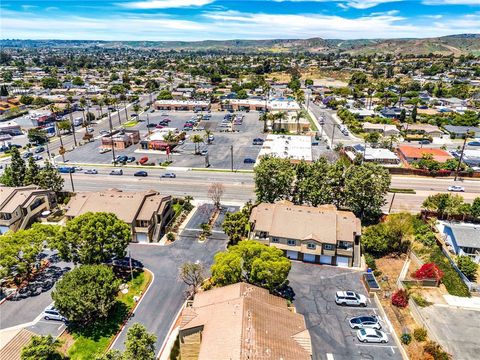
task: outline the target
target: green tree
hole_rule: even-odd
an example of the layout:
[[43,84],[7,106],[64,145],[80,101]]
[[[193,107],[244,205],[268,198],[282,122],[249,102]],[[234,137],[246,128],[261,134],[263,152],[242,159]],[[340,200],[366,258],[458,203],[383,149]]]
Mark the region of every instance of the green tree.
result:
[[287,279],[291,266],[290,261],[284,256],[282,251],[274,247],[270,247],[251,240],[240,241],[237,245],[229,247],[225,252],[217,253],[214,258],[214,263],[211,268],[212,274],[211,282],[216,286],[226,286],[240,281],[244,281],[267,289],[271,292],[276,291],[286,284]]
[[203,265],[200,263],[186,262],[180,267],[179,272],[179,276],[182,281],[189,287],[188,291],[189,291],[188,298],[196,293],[199,286],[201,285],[205,278],[205,273]]
[[379,224],[368,227],[363,231],[362,238],[362,246],[364,251],[377,257],[381,256],[388,253],[388,231],[384,223]]
[[245,89],[242,89],[238,91],[237,95],[237,99],[247,99],[248,97],[248,95]]
[[58,131],[70,131],[71,129],[71,124],[69,120],[63,120],[56,123]]
[[63,188],[64,180],[61,176],[57,169],[53,167],[53,166],[49,161],[45,161],[44,167],[39,171],[35,184],[39,186],[43,189],[51,190],[56,192],[60,192]]
[[302,204],[307,203],[313,206],[317,206],[323,204],[328,204],[333,202],[333,189],[329,181],[328,173],[330,166],[328,162],[325,158],[320,158],[320,159],[310,164],[302,161],[295,166],[296,179],[293,194],[293,199],[296,204]]
[[45,130],[37,128],[32,128],[28,130],[27,135],[29,142],[35,144],[44,144],[47,140],[47,135]]
[[222,228],[225,233],[229,238],[230,245],[235,245],[241,240],[248,235],[249,225],[249,218],[252,206],[249,201],[240,211],[233,213],[228,212],[225,216],[225,218],[222,224]]
[[0,85],[0,96],[3,97],[8,97],[9,93],[7,88],[6,85],[2,85],[1,87]]
[[471,206],[470,212],[472,216],[476,218],[480,218],[480,197],[476,197],[473,202]]
[[73,85],[78,86],[83,86],[84,84],[84,82],[82,78],[78,76],[77,76],[73,78],[72,83]]
[[474,281],[476,280],[477,274],[478,264],[475,263],[472,259],[472,258],[466,255],[462,255],[457,258],[457,265],[460,270],[469,280]]
[[195,148],[195,154],[199,154],[199,144],[203,142],[203,137],[201,135],[195,134],[197,135],[193,135],[190,139],[194,144]]
[[66,260],[70,260],[75,263],[88,264],[100,264],[115,257],[123,258],[126,254],[126,249],[131,239],[131,231],[129,226],[115,215],[111,213],[97,212],[96,213],[88,212],[72,219],[63,227],[55,247],[59,250],[60,255]]
[[68,272],[57,283],[52,295],[56,308],[70,321],[81,324],[87,324],[99,320],[106,319],[110,311],[116,302],[116,297],[120,283],[113,271],[109,266],[103,265],[81,265]]
[[26,168],[25,162],[20,155],[19,150],[15,147],[10,148],[11,159],[11,163],[6,168],[3,174],[1,175],[0,180],[1,183],[6,186],[18,187],[24,185]]
[[110,350],[103,354],[96,355],[95,360],[128,360],[124,358],[122,353],[118,350]]
[[125,347],[124,358],[128,359],[132,359],[153,360],[156,358],[155,353],[155,344],[158,338],[153,334],[148,333],[145,327],[141,324],[135,323],[129,329],[127,333],[127,338],[125,342]]
[[362,86],[367,84],[368,82],[368,80],[366,74],[362,72],[354,72],[351,76],[349,83],[350,86],[358,85]]
[[59,84],[59,83],[58,79],[51,77],[46,77],[42,79],[42,86],[46,89],[51,89],[58,88]]
[[289,199],[291,194],[292,184],[295,176],[295,172],[288,159],[282,159],[270,156],[262,157],[259,163],[254,169],[255,190],[258,202],[267,202],[272,203],[278,200]]
[[381,208],[386,202],[385,198],[389,188],[391,180],[388,170],[376,164],[370,163],[366,163],[359,166],[351,166],[346,170],[345,177],[345,184],[343,190],[343,194],[345,198],[345,205],[351,210],[362,220],[372,220],[378,217],[381,213]]
[[161,90],[159,93],[159,95],[157,97],[158,100],[169,100],[173,99],[173,97],[170,91],[166,90]]
[[21,360],[60,360],[65,358],[59,351],[61,344],[59,340],[55,339],[50,335],[44,336],[40,336],[34,335],[31,339],[29,344],[22,348],[21,355]]
[[37,184],[40,171],[40,170],[36,162],[33,157],[29,157],[28,162],[28,167],[26,168],[24,181],[24,185]]
[[376,132],[369,132],[365,137],[365,142],[366,142],[373,145],[377,145],[380,139],[380,133]]
[[411,117],[414,123],[415,121],[416,123],[417,117],[417,112],[418,114],[417,106],[413,106],[415,107],[413,108],[411,113]]

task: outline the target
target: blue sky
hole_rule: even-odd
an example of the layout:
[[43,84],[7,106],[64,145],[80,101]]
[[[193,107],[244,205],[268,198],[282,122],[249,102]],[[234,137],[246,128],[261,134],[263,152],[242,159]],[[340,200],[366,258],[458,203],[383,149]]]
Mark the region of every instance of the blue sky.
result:
[[343,39],[370,38],[430,37],[464,33],[480,33],[480,0],[112,0],[59,0],[55,1],[33,0],[2,0],[0,6],[0,38],[41,39],[135,40],[182,40],[187,41],[213,39],[249,39],[304,38],[317,37]]

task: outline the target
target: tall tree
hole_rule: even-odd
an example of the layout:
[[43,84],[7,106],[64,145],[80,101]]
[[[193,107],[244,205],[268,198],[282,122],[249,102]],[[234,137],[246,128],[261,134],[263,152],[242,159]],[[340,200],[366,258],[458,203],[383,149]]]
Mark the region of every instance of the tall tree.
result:
[[44,167],[39,172],[36,178],[37,179],[36,184],[42,188],[50,190],[57,192],[61,191],[63,188],[64,180],[58,171],[49,161],[45,161]]
[[29,344],[22,348],[21,355],[21,360],[61,360],[65,358],[59,351],[61,344],[60,340],[55,339],[50,335],[44,336],[34,335],[31,340]]
[[36,162],[33,157],[29,157],[28,162],[28,166],[26,169],[25,174],[24,185],[37,184],[40,171],[40,170]]
[[126,249],[131,239],[131,231],[129,226],[114,214],[101,212],[94,213],[88,212],[69,221],[62,230],[56,246],[62,258],[73,261],[74,263],[89,264],[101,264],[115,257],[123,258],[126,254]]
[[132,359],[153,360],[156,358],[155,351],[155,344],[158,338],[153,334],[148,333],[146,329],[143,325],[137,323],[132,325],[129,329],[127,333],[127,338],[125,342],[125,348],[124,357],[127,359]]
[[186,262],[180,267],[179,272],[179,276],[182,281],[188,286],[188,297],[192,296],[196,293],[199,286],[201,285],[205,278],[205,269],[201,263]]
[[292,184],[295,176],[295,172],[288,159],[283,159],[267,156],[262,158],[254,170],[254,176],[257,199],[261,202],[268,202],[272,203],[278,200],[289,199],[291,194]]
[[116,302],[116,297],[120,283],[110,266],[104,265],[81,265],[68,272],[57,283],[52,295],[56,307],[62,315],[66,317],[69,321],[82,324],[86,324],[107,318],[110,311]]
[[25,176],[26,168],[25,163],[20,154],[18,149],[15,147],[10,148],[11,157],[11,161],[10,165],[6,168],[4,172],[0,178],[0,182],[6,186],[18,187],[24,185]]

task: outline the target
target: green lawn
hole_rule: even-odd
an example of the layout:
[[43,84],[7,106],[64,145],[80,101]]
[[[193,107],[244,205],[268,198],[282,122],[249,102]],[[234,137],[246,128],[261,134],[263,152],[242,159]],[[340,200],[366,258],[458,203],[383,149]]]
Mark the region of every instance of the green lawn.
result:
[[75,341],[68,351],[68,355],[71,360],[88,360],[93,359],[96,355],[104,352],[117,332],[119,331],[124,320],[135,304],[133,297],[144,291],[151,280],[151,274],[146,271],[134,271],[133,281],[130,277],[130,273],[126,272],[121,275],[125,278],[128,278],[129,292],[126,294],[119,293],[117,302],[110,315],[106,321],[97,323],[87,327],[74,328],[70,331]]

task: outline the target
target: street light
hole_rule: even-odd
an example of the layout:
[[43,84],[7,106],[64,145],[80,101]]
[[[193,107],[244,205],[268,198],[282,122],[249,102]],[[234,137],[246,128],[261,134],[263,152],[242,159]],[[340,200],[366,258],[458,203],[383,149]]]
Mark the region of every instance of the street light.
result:
[[115,155],[114,145],[113,138],[113,130],[111,116],[110,110],[108,110],[108,115],[110,131],[110,138],[112,153],[113,165],[116,166]]

